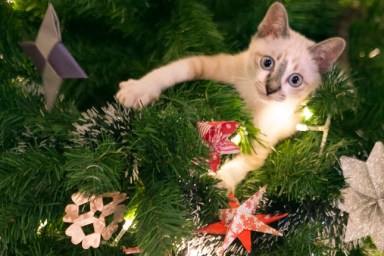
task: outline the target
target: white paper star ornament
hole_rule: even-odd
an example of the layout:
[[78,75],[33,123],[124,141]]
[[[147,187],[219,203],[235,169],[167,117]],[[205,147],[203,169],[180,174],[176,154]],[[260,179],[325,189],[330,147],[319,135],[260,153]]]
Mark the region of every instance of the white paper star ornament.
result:
[[344,201],[339,203],[339,208],[344,211],[349,213],[349,217],[344,241],[348,242],[370,235],[377,247],[379,251],[384,251],[384,146],[382,142],[377,142],[366,162],[348,157],[341,157],[340,162],[344,177],[349,187],[342,191]]
[[36,38],[35,42],[21,42],[20,45],[24,51],[37,67],[42,74],[42,78],[44,87],[46,106],[48,110],[51,110],[57,97],[61,85],[64,79],[71,78],[87,78],[87,76],[79,65],[62,43],[59,20],[53,6],[49,4],[45,15]]

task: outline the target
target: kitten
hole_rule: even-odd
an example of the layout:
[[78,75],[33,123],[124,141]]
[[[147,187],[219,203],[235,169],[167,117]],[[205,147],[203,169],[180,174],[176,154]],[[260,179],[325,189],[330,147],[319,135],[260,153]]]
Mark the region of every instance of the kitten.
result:
[[290,136],[295,132],[298,121],[297,109],[301,102],[321,84],[321,75],[327,72],[345,48],[345,41],[340,38],[332,38],[316,44],[289,28],[287,13],[283,5],[277,2],[271,5],[265,17],[259,25],[257,32],[252,38],[248,49],[236,55],[221,54],[213,56],[196,56],[178,60],[150,72],[137,81],[132,79],[120,83],[120,89],[116,96],[119,102],[127,108],[132,107],[139,108],[158,98],[163,90],[181,82],[199,79],[214,80],[229,84],[233,84],[245,102],[247,107],[252,111],[254,126],[260,129],[264,146],[255,142],[253,146],[255,150],[251,155],[239,155],[222,165],[216,176],[229,191],[233,192],[237,184],[243,180],[249,171],[254,170],[262,166],[273,146],[279,141]]

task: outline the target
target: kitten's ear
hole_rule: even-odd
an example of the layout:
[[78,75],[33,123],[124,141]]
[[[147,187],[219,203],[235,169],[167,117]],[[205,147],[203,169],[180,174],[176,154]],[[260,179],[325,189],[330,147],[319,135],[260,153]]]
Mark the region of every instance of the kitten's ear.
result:
[[329,71],[334,63],[342,53],[346,45],[346,43],[344,39],[340,38],[332,38],[327,40],[326,40],[319,43],[311,47],[310,46],[310,51],[313,57],[313,58],[317,64],[318,65],[320,74],[323,74]]
[[280,3],[276,2],[271,5],[266,15],[260,24],[257,32],[256,36],[260,38],[266,37],[270,35],[274,36],[275,38],[280,37],[288,37],[289,33],[288,16],[285,7]]

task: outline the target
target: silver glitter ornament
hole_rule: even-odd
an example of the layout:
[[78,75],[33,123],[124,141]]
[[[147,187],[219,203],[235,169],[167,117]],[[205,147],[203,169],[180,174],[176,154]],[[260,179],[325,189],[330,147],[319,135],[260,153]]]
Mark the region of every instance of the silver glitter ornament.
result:
[[349,187],[342,190],[344,201],[340,202],[338,207],[342,210],[349,213],[349,217],[344,241],[348,242],[370,235],[377,247],[379,251],[384,252],[384,144],[377,141],[366,162],[348,157],[341,157],[340,161],[344,177]]

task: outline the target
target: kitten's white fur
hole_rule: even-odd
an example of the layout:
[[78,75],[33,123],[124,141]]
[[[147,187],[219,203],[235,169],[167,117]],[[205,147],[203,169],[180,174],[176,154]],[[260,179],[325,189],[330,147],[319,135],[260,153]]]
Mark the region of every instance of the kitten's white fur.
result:
[[[116,96],[120,103],[126,107],[132,107],[139,108],[158,98],[163,90],[178,83],[191,80],[202,79],[214,80],[234,85],[250,110],[252,110],[254,126],[260,129],[264,146],[257,143],[253,144],[255,151],[250,155],[239,155],[224,164],[217,173],[217,178],[221,179],[223,184],[229,191],[233,191],[238,183],[243,180],[248,172],[261,167],[274,145],[279,141],[293,134],[298,121],[297,108],[304,99],[319,86],[322,74],[328,71],[344,49],[345,41],[340,38],[332,38],[317,44],[289,28],[287,14],[283,5],[279,3],[272,4],[260,25],[256,34],[252,39],[248,49],[236,55],[221,54],[213,56],[196,56],[178,60],[162,67],[155,69],[137,81],[132,79],[120,83],[120,89]],[[294,73],[300,74],[303,79],[302,85],[298,87],[290,86],[288,79]],[[265,56],[270,56],[274,61],[274,67],[270,70],[262,69],[261,60]],[[272,93],[267,91],[266,86],[273,89]]]

